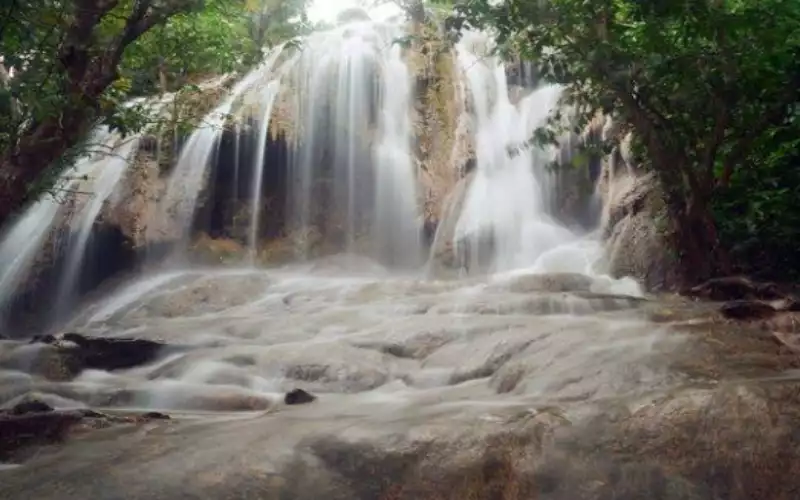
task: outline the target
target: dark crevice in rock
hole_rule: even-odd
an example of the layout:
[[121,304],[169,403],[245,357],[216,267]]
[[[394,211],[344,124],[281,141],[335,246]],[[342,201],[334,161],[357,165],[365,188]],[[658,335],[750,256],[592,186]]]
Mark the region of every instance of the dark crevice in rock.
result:
[[285,394],[284,399],[284,403],[288,405],[299,405],[311,403],[317,399],[314,395],[308,392],[301,389],[295,389]]
[[91,369],[109,371],[134,368],[155,361],[164,351],[167,346],[162,343],[141,339],[90,337],[75,333],[68,333],[58,336],[48,335],[35,337],[30,343],[44,345],[36,360],[34,371],[52,380],[70,380],[86,369]]

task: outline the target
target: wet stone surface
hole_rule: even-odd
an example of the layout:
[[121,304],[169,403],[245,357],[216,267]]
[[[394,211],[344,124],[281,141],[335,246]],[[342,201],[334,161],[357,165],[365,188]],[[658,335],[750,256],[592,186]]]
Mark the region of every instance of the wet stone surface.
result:
[[[587,278],[573,275],[532,276],[521,274],[494,279],[441,282],[411,278],[344,274],[338,269],[317,276],[302,272],[191,274],[151,277],[118,292],[84,312],[68,327],[88,337],[134,338],[184,346],[136,366],[111,371],[91,369],[63,378],[40,368],[46,345],[0,342],[0,402],[8,420],[20,403],[35,411],[39,402],[54,409],[19,416],[59,415],[49,446],[6,458],[23,466],[0,471],[0,498],[115,498],[438,499],[704,499],[797,498],[796,473],[800,468],[797,424],[800,420],[800,368],[792,332],[774,317],[756,321],[731,320],[719,311],[719,306],[672,297],[649,299],[627,296]],[[227,296],[202,295],[200,304],[175,308],[174,296],[219,278]],[[238,278],[251,285],[235,287]]]

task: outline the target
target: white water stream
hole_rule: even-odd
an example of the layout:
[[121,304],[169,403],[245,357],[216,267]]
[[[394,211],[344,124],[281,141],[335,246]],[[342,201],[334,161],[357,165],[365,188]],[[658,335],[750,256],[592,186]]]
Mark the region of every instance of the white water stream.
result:
[[[70,295],[75,282],[75,275],[81,264],[92,228],[102,205],[112,194],[128,164],[135,154],[140,136],[136,135],[125,139],[100,127],[89,141],[93,152],[77,161],[75,166],[62,174],[53,191],[57,199],[50,194],[45,195],[22,214],[19,219],[4,233],[0,245],[0,308],[4,307],[13,297],[21,283],[28,275],[56,226],[61,223],[65,211],[76,210],[68,219],[68,226],[75,229],[77,236],[69,245],[66,258],[67,268],[60,284],[60,295]],[[75,204],[74,208],[58,200],[65,195]],[[61,242],[56,241],[51,242],[56,249]]]

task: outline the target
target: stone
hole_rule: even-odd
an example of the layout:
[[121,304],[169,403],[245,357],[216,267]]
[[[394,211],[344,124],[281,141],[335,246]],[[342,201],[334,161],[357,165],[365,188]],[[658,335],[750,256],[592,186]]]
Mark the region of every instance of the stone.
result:
[[607,272],[614,278],[631,277],[640,282],[647,291],[673,290],[681,280],[676,260],[669,250],[671,244],[666,236],[664,202],[655,178],[649,175],[635,176],[626,174],[612,177],[605,170],[604,177],[599,184],[599,189],[604,206],[602,225],[602,234],[606,241],[604,258]]
[[32,371],[50,380],[71,380],[86,369],[91,369],[109,371],[134,368],[154,361],[166,345],[158,342],[142,339],[91,337],[76,333],[68,333],[58,336],[48,335],[33,338],[30,343],[40,345]]
[[285,404],[290,405],[298,405],[311,403],[317,399],[315,396],[301,389],[295,389],[285,394],[284,399]]
[[66,333],[61,338],[65,341],[74,343],[77,347],[71,350],[75,356],[79,357],[84,368],[103,370],[107,371],[132,368],[152,362],[157,356],[165,344],[143,339],[134,339],[90,337],[75,333]]
[[728,277],[716,278],[709,280],[686,291],[685,294],[695,297],[719,301],[742,300],[772,300],[785,298],[786,294],[782,293],[777,285],[773,283],[761,283],[755,282],[744,276],[730,276]]
[[46,335],[36,335],[32,337],[29,343],[31,344],[40,343],[51,345],[57,342],[56,336],[49,334]]
[[141,418],[147,420],[168,420],[172,418],[170,416],[163,413],[157,412],[148,412],[141,415]]
[[56,410],[43,402],[32,400],[17,405],[11,411],[4,413],[0,412],[0,460],[24,461],[26,457],[43,445],[61,444],[71,436],[109,427],[115,424],[134,424],[154,420],[168,420],[169,416],[156,412],[149,412],[137,417],[111,415],[88,409],[66,410]]
[[533,274],[520,276],[514,279],[508,286],[509,290],[515,293],[550,292],[590,292],[593,282],[591,278],[585,275],[573,273],[550,273],[548,274]]
[[8,414],[0,416],[0,460],[7,459],[14,453],[25,447],[38,444],[48,444],[60,441],[64,438],[69,430],[83,418],[78,412],[45,412],[43,413],[33,413],[18,415]]
[[722,305],[719,310],[723,316],[730,319],[743,320],[752,320],[769,318],[775,315],[778,311],[774,306],[768,303],[756,300],[732,300]]
[[34,413],[54,412],[54,408],[44,402],[37,400],[29,400],[18,403],[10,410],[10,414],[15,415],[20,415]]
[[429,272],[432,277],[438,279],[451,279],[459,277],[461,270],[459,260],[454,243],[457,223],[467,198],[468,193],[475,176],[474,171],[459,180],[445,201],[443,209],[431,247],[431,257],[429,265]]

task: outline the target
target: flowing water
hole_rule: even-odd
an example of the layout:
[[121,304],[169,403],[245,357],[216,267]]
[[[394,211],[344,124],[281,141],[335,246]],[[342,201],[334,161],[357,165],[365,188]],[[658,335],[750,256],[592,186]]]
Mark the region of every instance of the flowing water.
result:
[[[12,389],[21,394],[33,392],[61,407],[122,407],[169,411],[204,410],[228,411],[261,410],[275,406],[285,392],[299,386],[329,399],[347,394],[353,409],[378,403],[398,408],[447,407],[480,407],[596,401],[612,397],[642,398],[673,381],[658,355],[679,338],[667,339],[659,329],[647,329],[637,299],[604,294],[608,284],[575,275],[507,275],[486,281],[442,282],[397,277],[374,263],[359,258],[342,256],[304,266],[272,271],[232,270],[196,270],[143,277],[85,311],[67,327],[85,333],[163,340],[177,350],[155,365],[116,373],[86,372],[70,382],[56,383],[18,374],[28,382]],[[19,346],[14,359],[31,359],[35,350],[49,347]]]
[[[230,119],[230,113],[237,100],[245,91],[258,84],[260,79],[270,72],[280,55],[282,47],[278,47],[269,53],[262,64],[235,84],[223,102],[208,114],[187,140],[167,183],[166,191],[150,215],[151,220],[170,220],[174,225],[172,231],[176,231],[185,244],[188,239],[199,196],[206,181],[209,167],[223,132],[224,126]],[[162,224],[151,223],[148,227],[148,240],[156,240],[165,229]]]
[[[597,265],[602,254],[599,242],[573,233],[559,224],[548,212],[549,203],[548,196],[554,185],[549,166],[556,158],[557,149],[537,145],[519,150],[510,155],[509,148],[525,143],[556,109],[561,93],[560,87],[553,85],[539,86],[515,105],[511,102],[505,67],[497,56],[491,55],[492,40],[484,34],[467,32],[458,46],[458,63],[468,83],[475,123],[476,172],[457,222],[454,236],[457,242],[482,250],[480,240],[491,239],[490,271],[504,272],[516,269],[530,269],[542,272],[575,272],[599,275]],[[635,290],[636,286],[629,282],[628,291]],[[472,259],[482,259],[480,255],[471,255]]]
[[[66,260],[67,265],[59,286],[59,298],[66,302],[73,290],[77,273],[81,265],[93,226],[102,206],[114,191],[126,168],[137,151],[139,134],[124,139],[102,127],[97,129],[89,142],[96,150],[79,160],[74,167],[65,171],[57,182],[52,194],[46,195],[25,211],[3,236],[0,246],[0,260],[3,264],[0,273],[0,307],[5,306],[13,297],[39,257],[53,231],[63,220],[64,211],[74,211],[73,215],[68,215],[68,226],[75,229],[77,235],[74,240],[67,242]],[[60,200],[64,195],[75,200],[69,202]],[[61,243],[57,240],[50,242],[56,247]]]
[[[404,34],[402,26],[387,23],[357,22],[344,25],[332,31],[314,35],[307,40],[294,66],[290,81],[296,88],[292,113],[295,117],[294,134],[300,138],[291,166],[289,222],[301,231],[318,225],[336,227],[343,240],[342,251],[355,251],[360,239],[368,239],[375,257],[398,266],[420,265],[421,252],[415,176],[411,150],[411,76],[404,60],[401,46],[394,41]],[[328,195],[320,195],[323,184]]]
[[[143,276],[90,307],[65,328],[90,334],[156,339],[170,346],[155,364],[111,372],[87,370],[75,379],[57,382],[46,378],[52,347],[0,342],[0,393],[7,407],[32,396],[59,408],[92,408],[104,411],[161,411],[173,415],[172,423],[148,425],[140,430],[101,430],[55,454],[44,453],[26,466],[5,471],[1,490],[35,492],[43,498],[63,498],[62,485],[73,495],[106,498],[166,498],[268,495],[288,489],[287,498],[385,498],[371,490],[359,492],[326,483],[328,470],[343,470],[353,488],[408,481],[392,464],[397,460],[416,462],[419,448],[432,441],[445,456],[428,455],[432,461],[425,470],[460,470],[458,462],[479,458],[499,433],[520,432],[520,443],[533,431],[522,425],[528,417],[555,407],[574,423],[610,407],[642,408],[683,384],[685,378],[670,369],[671,355],[686,339],[671,327],[649,323],[639,298],[607,294],[609,284],[578,275],[512,274],[477,280],[437,281],[397,274],[361,257],[342,256],[272,271],[201,269]],[[282,394],[297,388],[308,390],[320,399],[307,407],[287,407]],[[467,498],[456,491],[449,496],[412,495],[408,498]],[[283,476],[278,484],[263,477]]]
[[[367,233],[376,258],[398,265],[421,265],[420,224],[417,214],[416,184],[411,149],[411,77],[396,39],[403,35],[403,26],[391,23],[357,22],[312,35],[303,41],[301,47],[279,46],[268,53],[264,63],[237,83],[226,100],[205,119],[207,126],[199,127],[188,140],[170,178],[163,204],[153,217],[172,217],[184,240],[189,239],[198,200],[208,178],[210,164],[227,160],[215,155],[226,123],[235,124],[234,177],[246,176],[250,180],[247,243],[251,256],[256,256],[261,238],[260,223],[266,209],[262,195],[265,170],[280,168],[266,161],[269,139],[274,130],[282,130],[283,140],[290,140],[291,156],[289,168],[287,225],[301,233],[323,225],[340,236],[339,250],[352,252]],[[254,142],[250,161],[238,162],[244,135]],[[310,249],[302,247],[300,256],[307,256]]]
[[[239,135],[245,130],[240,118],[251,118],[256,140],[251,165],[233,165],[251,170],[250,219],[247,241],[253,256],[258,245],[263,171],[277,166],[264,163],[272,123],[288,108],[295,118],[288,219],[305,227],[315,224],[320,210],[342,231],[344,252],[353,251],[366,230],[373,260],[345,257],[278,270],[173,270],[136,279],[82,313],[64,328],[99,334],[163,339],[181,351],[156,365],[119,373],[86,373],[70,382],[54,383],[28,377],[13,393],[41,392],[60,405],[119,406],[171,410],[250,410],[271,408],[279,394],[298,385],[324,393],[361,394],[359,401],[429,402],[507,405],[520,399],[596,399],[615,391],[640,396],[668,379],[657,366],[645,364],[660,333],[642,334],[642,321],[634,314],[609,317],[607,311],[636,309],[640,292],[634,282],[613,280],[594,271],[600,243],[562,228],[547,213],[545,199],[552,182],[545,166],[555,153],[536,147],[509,156],[507,146],[525,141],[555,107],[561,90],[553,85],[536,88],[515,105],[510,100],[504,64],[488,54],[490,40],[480,33],[467,33],[454,54],[470,104],[458,122],[471,124],[478,167],[462,208],[446,215],[456,221],[455,242],[489,233],[493,241],[492,273],[483,280],[431,281],[420,276],[420,226],[411,141],[412,76],[397,38],[405,33],[399,24],[358,21],[307,38],[299,51],[280,46],[266,55],[264,63],[242,79],[186,142],[158,210],[178,206],[178,225],[186,236],[224,124],[234,116]],[[91,174],[87,187],[97,195],[80,210],[59,291],[64,299],[74,287],[94,221],[121,178],[138,142],[135,137],[102,162],[86,159],[75,168],[78,175]],[[20,220],[4,241],[3,251],[29,258],[35,252],[18,250],[20,245],[39,245],[55,217],[54,202],[42,201]],[[650,379],[647,390],[619,370],[632,364],[637,380]],[[20,265],[7,270],[2,282],[11,281]],[[26,359],[36,347],[26,346],[17,349]],[[323,181],[328,195],[320,197],[317,184]]]

